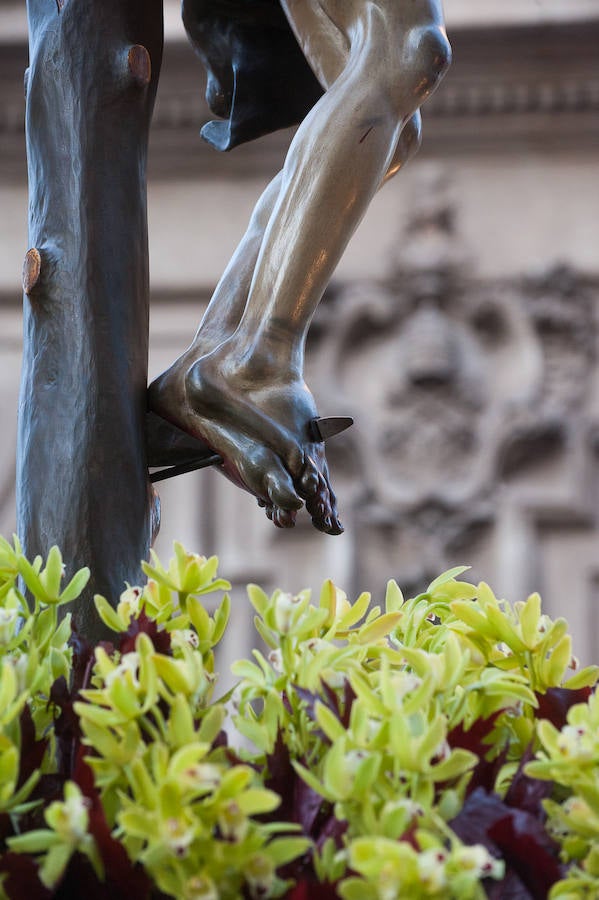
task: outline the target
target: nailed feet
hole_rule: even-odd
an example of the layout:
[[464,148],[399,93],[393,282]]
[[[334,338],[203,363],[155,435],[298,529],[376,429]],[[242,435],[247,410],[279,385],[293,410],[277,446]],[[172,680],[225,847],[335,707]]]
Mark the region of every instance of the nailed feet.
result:
[[224,459],[222,469],[229,479],[254,495],[274,524],[282,528],[293,527],[298,511],[304,504],[316,529],[329,534],[339,534],[344,530],[337,515],[336,499],[330,484],[323,443],[314,440],[309,424],[317,415],[314,399],[302,379],[265,379],[263,365],[249,364],[240,367],[233,350],[225,340],[217,349],[198,358],[192,347],[149,387],[149,406],[151,410],[190,434],[201,439]]

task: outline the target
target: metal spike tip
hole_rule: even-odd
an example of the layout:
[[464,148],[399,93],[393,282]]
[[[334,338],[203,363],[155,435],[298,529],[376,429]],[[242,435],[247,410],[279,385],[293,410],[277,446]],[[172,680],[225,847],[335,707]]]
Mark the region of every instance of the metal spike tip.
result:
[[353,418],[348,416],[333,416],[312,419],[310,422],[310,430],[315,441],[319,442],[323,442],[349,428],[354,422]]

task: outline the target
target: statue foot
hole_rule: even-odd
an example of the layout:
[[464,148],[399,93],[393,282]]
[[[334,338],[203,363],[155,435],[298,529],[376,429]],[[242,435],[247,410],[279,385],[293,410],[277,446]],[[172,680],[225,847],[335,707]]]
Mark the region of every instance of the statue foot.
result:
[[313,397],[301,379],[260,385],[257,375],[230,365],[220,346],[217,350],[198,359],[183,356],[153,382],[149,389],[149,408],[184,431],[202,440],[223,459],[222,471],[233,482],[253,494],[275,525],[284,528],[294,527],[297,512],[304,503],[315,527],[328,534],[341,534],[343,529],[337,514],[336,499],[330,484],[323,444],[315,439],[309,424],[317,415]]

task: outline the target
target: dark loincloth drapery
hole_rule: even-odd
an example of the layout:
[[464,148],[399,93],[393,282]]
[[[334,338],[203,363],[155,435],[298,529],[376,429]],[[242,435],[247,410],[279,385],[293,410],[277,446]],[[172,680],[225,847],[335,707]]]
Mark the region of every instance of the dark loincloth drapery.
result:
[[293,34],[278,0],[183,0],[182,12],[185,27],[196,52],[205,66],[208,77],[206,98],[213,113],[221,117],[221,121],[211,121],[202,128],[202,136],[219,150],[228,150],[239,144],[300,121],[322,94],[322,89],[305,59]]

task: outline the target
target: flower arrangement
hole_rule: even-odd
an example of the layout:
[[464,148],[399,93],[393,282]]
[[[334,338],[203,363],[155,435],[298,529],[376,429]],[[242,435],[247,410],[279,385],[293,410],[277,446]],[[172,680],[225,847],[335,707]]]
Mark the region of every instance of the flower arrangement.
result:
[[[233,665],[238,685],[218,700],[214,653],[231,614],[226,581],[217,577],[217,561],[188,553],[177,543],[168,569],[153,554],[144,587],[127,587],[114,607],[99,595],[94,602],[114,641],[91,648],[60,608],[77,601],[90,575],[83,569],[65,585],[60,551],[29,563],[18,544],[0,539],[0,899],[12,900],[80,897],[197,900],[280,897],[354,900],[506,898],[599,898],[599,699],[593,691],[599,668],[577,669],[565,620],[544,616],[538,594],[509,607],[486,586],[459,581],[463,567],[442,574],[420,596],[406,600],[392,581],[380,606],[365,593],[353,602],[329,581],[314,600],[308,590],[294,596],[278,590],[270,597],[255,585],[247,588],[264,649]],[[232,743],[222,727],[231,722],[240,738]],[[20,583],[33,598],[28,606]]]

